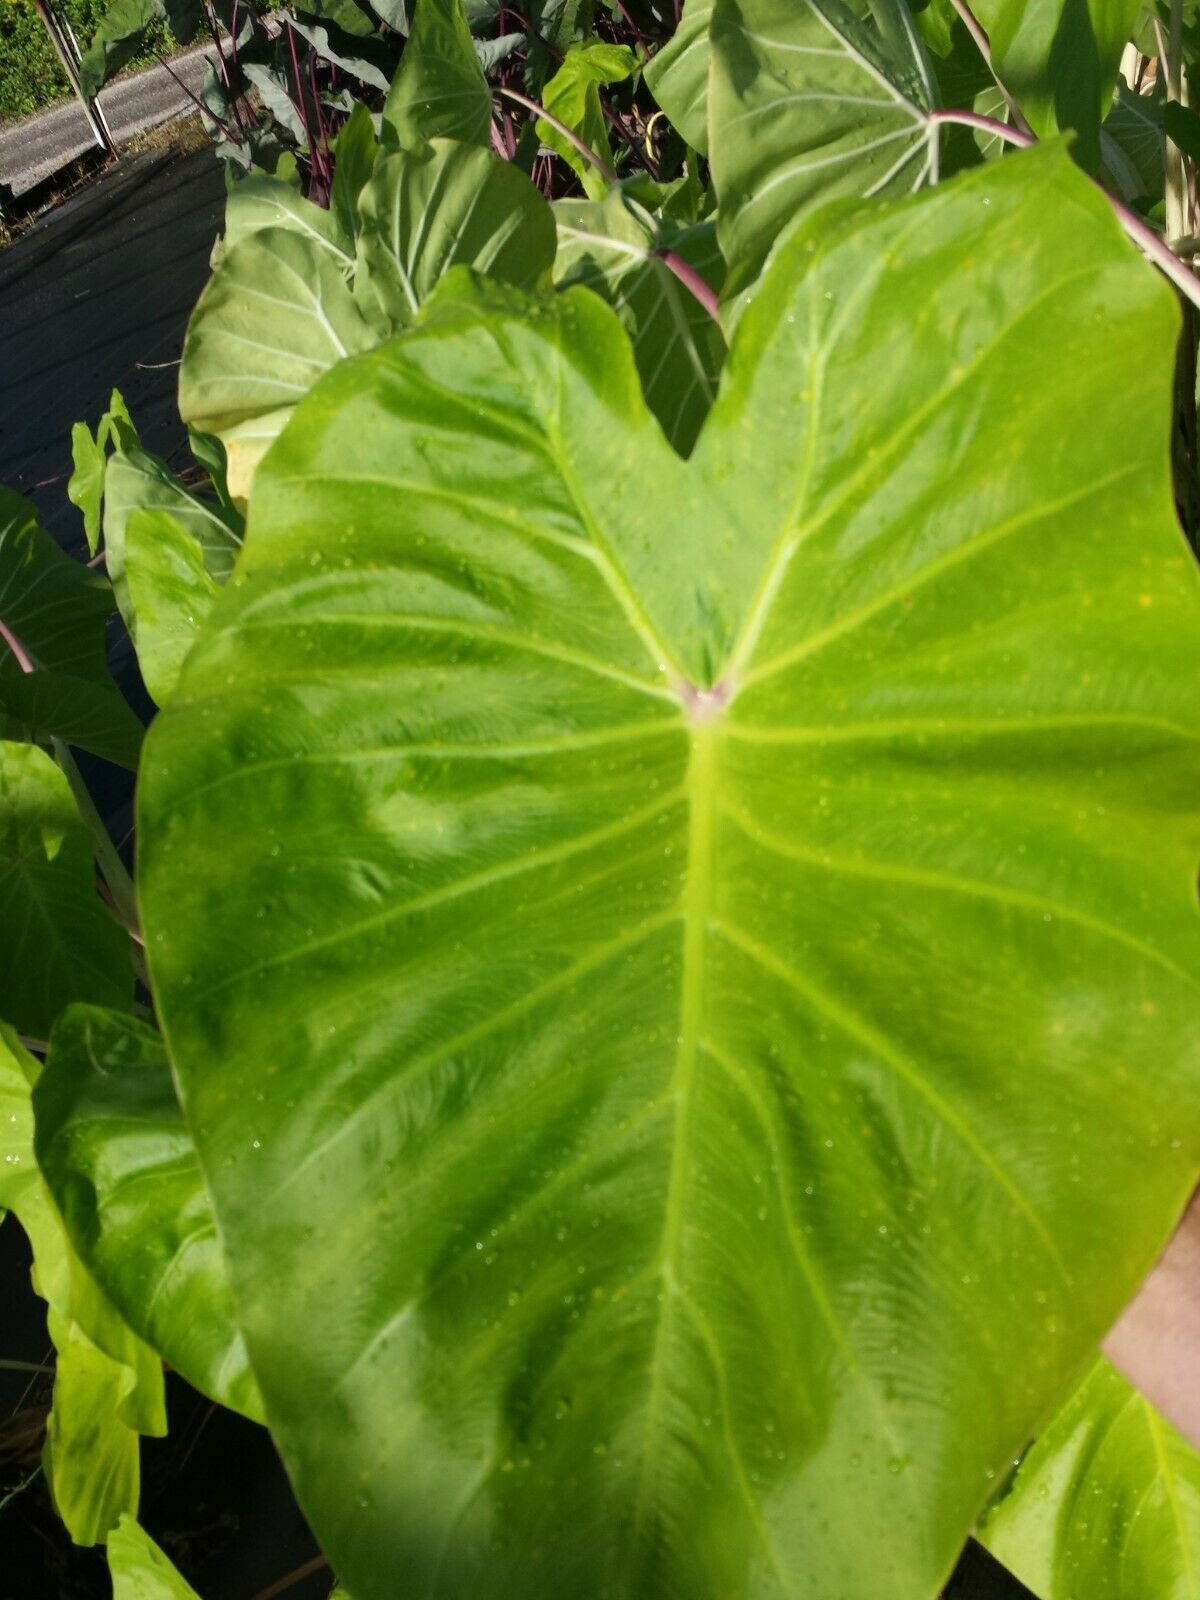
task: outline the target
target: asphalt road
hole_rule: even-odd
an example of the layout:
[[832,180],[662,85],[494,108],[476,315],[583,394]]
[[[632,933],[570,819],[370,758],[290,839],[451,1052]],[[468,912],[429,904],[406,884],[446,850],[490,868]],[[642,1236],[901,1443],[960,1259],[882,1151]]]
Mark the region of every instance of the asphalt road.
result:
[[[72,98],[35,117],[0,132],[0,182],[18,196],[92,148],[95,142],[87,120],[76,100]],[[163,66],[156,65],[107,87],[99,97],[115,140],[119,143],[188,109],[192,102]],[[170,67],[195,94],[204,80],[209,49],[199,47],[173,60]]]

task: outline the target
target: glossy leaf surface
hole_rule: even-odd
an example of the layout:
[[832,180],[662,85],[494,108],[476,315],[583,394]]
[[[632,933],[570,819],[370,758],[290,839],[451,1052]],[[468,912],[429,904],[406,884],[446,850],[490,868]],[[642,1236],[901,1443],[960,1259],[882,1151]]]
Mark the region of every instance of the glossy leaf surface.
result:
[[0,487],[0,620],[12,643],[0,635],[0,736],[47,741],[54,736],[128,768],[137,765],[143,729],[108,673],[105,650],[106,623],[114,608],[113,592],[102,576],[64,555],[38,523],[34,507],[20,496]]
[[199,1600],[198,1596],[159,1547],[132,1516],[125,1515],[107,1540],[107,1559],[113,1586],[113,1600]]
[[328,252],[344,275],[353,269],[353,232],[349,230],[342,210],[325,209],[304,198],[297,183],[285,177],[255,170],[234,184],[225,203],[224,249],[226,253],[250,235],[268,228],[290,229],[310,239],[314,244]]
[[30,1095],[40,1067],[9,1030],[0,1023],[0,1207],[13,1211],[28,1237],[33,1256],[33,1287],[48,1303],[48,1328],[56,1353],[54,1389],[44,1461],[53,1501],[73,1541],[87,1546],[101,1541],[123,1512],[136,1512],[140,1489],[139,1432],[166,1432],[161,1364],[118,1318],[74,1253],[35,1160]]
[[549,274],[556,248],[554,216],[545,200],[522,172],[490,151],[440,138],[415,153],[396,153],[381,162],[361,196],[362,227],[358,274],[366,276],[365,291],[378,305],[388,332],[407,326],[444,273],[455,263],[467,263],[501,281],[530,289]]
[[54,1398],[47,1425],[44,1464],[54,1506],[75,1544],[90,1546],[103,1542],[120,1515],[137,1512],[140,1496],[140,1446],[138,1433],[119,1416],[114,1400],[120,1401],[126,1372],[86,1336],[79,1325],[50,1308],[46,1323],[56,1352]]
[[65,776],[48,754],[33,745],[0,742],[0,985],[0,1016],[24,1033],[45,1039],[60,1008],[76,999],[125,1009],[132,998],[133,978],[126,935],[103,905],[95,889],[92,838],[77,809]]
[[1031,127],[1041,136],[1068,130],[1076,132],[1078,153],[1085,166],[1094,167],[1099,158],[1099,127],[1111,103],[1122,52],[1145,8],[1140,0],[976,0],[974,12],[989,34],[993,63],[1000,78],[1019,103]]
[[134,510],[126,525],[126,579],[135,625],[135,643],[140,670],[151,697],[161,707],[173,691],[180,669],[218,592],[218,585],[206,568],[202,548],[175,516],[165,510]]
[[383,110],[383,143],[408,151],[437,136],[487,146],[492,113],[491,92],[477,57],[460,0],[417,0],[412,29]]
[[[636,58],[628,46],[593,41],[572,47],[543,91],[543,106],[576,135],[607,167],[612,165],[612,151],[600,98],[600,87],[625,82],[636,69]],[[579,177],[586,194],[594,201],[603,197],[609,186],[595,162],[589,161],[555,126],[543,118],[535,123],[538,136],[546,146],[556,151]]]
[[357,307],[339,264],[325,244],[288,227],[258,229],[231,248],[200,297],[189,324],[180,373],[179,407],[185,423],[220,437],[227,450],[231,492],[243,498],[259,460],[297,402],[323,372],[348,353],[368,348],[376,337]]
[[708,82],[710,57],[709,34],[714,0],[686,0],[676,32],[665,46],[657,51],[645,68],[645,80],[668,119],[691,148],[704,154],[708,154]]
[[1200,1456],[1105,1360],[1095,1364],[1022,1461],[1012,1487],[989,1516],[979,1537],[1004,1564],[1042,1600],[1194,1600],[1200,1589]]
[[1165,155],[1162,94],[1137,93],[1119,79],[1114,103],[1101,131],[1102,177],[1110,191],[1129,201],[1148,196],[1156,199],[1163,194]]
[[256,1418],[261,1408],[243,1343],[235,1324],[230,1289],[211,1208],[191,1139],[178,1107],[165,1048],[155,1029],[134,1019],[92,1007],[72,1007],[59,1019],[53,1031],[50,1056],[35,1091],[38,1160],[75,1250],[129,1326],[204,1395]]
[[106,566],[129,631],[136,630],[136,618],[129,599],[126,571],[126,527],[131,516],[140,511],[161,510],[172,515],[195,541],[203,556],[205,566],[216,580],[223,581],[231,570],[242,542],[243,520],[237,512],[216,500],[197,494],[180,482],[164,459],[143,449],[134,437],[126,436],[108,461],[105,480],[104,529]]
[[617,311],[630,334],[646,401],[674,448],[687,454],[714,399],[726,344],[719,326],[655,252],[671,247],[712,286],[719,289],[724,268],[711,222],[677,229],[656,219],[641,207],[631,208],[617,191],[601,202],[562,201],[553,208],[559,233],[554,279],[561,289],[580,284],[593,290]]
[[862,19],[866,4],[846,5],[839,0],[715,0],[711,25],[712,64],[709,91],[711,169],[719,200],[719,239],[730,270],[729,293],[738,293],[757,277],[773,241],[803,206],[838,197],[903,196],[937,178],[937,133],[924,116],[936,95],[922,50],[903,0],[882,0],[875,10],[892,23],[886,34]]
[[359,228],[359,196],[371,176],[379,150],[371,113],[363,102],[356,102],[350,115],[338,134],[334,175],[329,210],[350,242],[356,241]]
[[885,211],[828,213],[784,246],[739,325],[716,404],[686,464],[645,409],[628,339],[594,294],[535,301],[462,277],[444,286],[410,335],[328,374],[263,465],[245,552],[150,739],[140,794],[142,898],[152,976],[269,1419],[324,1548],[358,1600],[393,1600],[397,1571],[420,1597],[739,1600],[794,1595],[930,1600],[991,1489],[1161,1247],[1197,1172],[1196,900],[1200,595],[1173,517],[1167,457],[1175,305],[1063,152],[1044,147]]

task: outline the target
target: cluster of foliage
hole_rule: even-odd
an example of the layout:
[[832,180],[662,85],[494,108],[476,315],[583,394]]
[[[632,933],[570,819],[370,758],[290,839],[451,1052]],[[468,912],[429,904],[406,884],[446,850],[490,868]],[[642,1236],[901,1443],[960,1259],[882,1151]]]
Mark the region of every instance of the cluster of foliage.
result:
[[[319,153],[311,129],[231,184],[224,237],[188,330],[178,390],[203,489],[145,450],[118,394],[95,430],[78,425],[71,493],[108,577],[57,552],[19,496],[0,498],[0,1143],[0,1201],[28,1230],[58,1358],[46,1472],[72,1538],[106,1542],[117,1597],[191,1593],[137,1527],[138,1435],[162,1430],[161,1361],[213,1399],[269,1426],[323,1547],[356,1600],[428,1595],[932,1600],[972,1528],[1044,1600],[1167,1600],[1183,1591],[1200,1549],[1200,1460],[1095,1352],[1174,1225],[1200,1171],[1196,1036],[1200,585],[1178,526],[1194,469],[1194,330],[1130,233],[1195,301],[1195,281],[1165,243],[1191,231],[1184,7],[1081,4],[689,0],[666,44],[621,5],[636,47],[561,2],[539,99],[491,80],[461,0],[419,0],[379,109],[352,103]],[[139,770],[137,890],[80,781],[71,746]],[[104,668],[103,627],[118,607],[159,713],[145,739]]]
[[[4,0],[0,5],[0,123],[28,116],[71,94],[71,87],[32,0]],[[103,21],[107,10],[106,0],[63,0],[62,8],[77,38],[85,41],[91,38]],[[146,29],[125,65],[149,65],[171,46],[167,31],[160,23],[154,22]]]
[[[276,170],[281,157],[290,157],[306,196],[328,206],[338,133],[356,106],[373,111],[377,124],[410,32],[412,0],[301,0],[263,15],[242,0],[112,0],[83,61],[84,88],[93,94],[141,45],[149,29],[168,25],[181,40],[203,25],[213,41],[214,58],[199,100],[221,155],[242,169]],[[526,114],[565,64],[567,73],[546,96],[546,110],[587,111],[604,143],[610,126],[619,139],[618,163],[657,177],[660,159],[677,161],[683,149],[664,122],[657,135],[648,123],[655,109],[649,94],[637,95],[642,67],[672,34],[677,7],[655,0],[532,0],[523,12],[495,0],[468,0],[457,27],[435,46],[449,64],[467,47],[503,103],[491,136],[497,150],[529,174],[548,198],[580,167],[574,152],[558,147],[568,164],[557,165]],[[616,91],[602,101],[600,85]]]

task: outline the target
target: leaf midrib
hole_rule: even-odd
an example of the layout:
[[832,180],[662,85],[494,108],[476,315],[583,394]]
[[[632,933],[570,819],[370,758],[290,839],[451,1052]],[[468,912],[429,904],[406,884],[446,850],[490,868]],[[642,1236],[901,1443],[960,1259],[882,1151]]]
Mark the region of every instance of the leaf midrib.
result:
[[654,1333],[644,1442],[634,1516],[634,1539],[639,1545],[643,1541],[650,1491],[657,1475],[650,1469],[654,1458],[653,1441],[658,1429],[663,1387],[664,1353],[677,1301],[683,1291],[679,1275],[679,1257],[683,1236],[684,1205],[696,1072],[703,1026],[707,935],[714,907],[714,837],[716,812],[718,719],[693,723],[691,749],[685,785],[689,816],[687,862],[682,904],[683,940],[680,991],[680,1025],[673,1077],[668,1091],[677,1104],[665,1203],[665,1217],[657,1267],[666,1293]]

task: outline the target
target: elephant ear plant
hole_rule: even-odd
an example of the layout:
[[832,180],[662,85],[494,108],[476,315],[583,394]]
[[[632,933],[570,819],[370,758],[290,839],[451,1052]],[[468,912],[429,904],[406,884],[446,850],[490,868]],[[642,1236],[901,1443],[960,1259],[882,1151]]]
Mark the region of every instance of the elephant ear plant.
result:
[[[1101,1340],[1167,1240],[1200,1173],[1199,919],[1200,585],[1176,516],[1178,296],[1128,243],[1132,232],[1188,293],[1189,271],[1079,163],[1035,93],[993,123],[954,101],[960,8],[692,1],[647,82],[676,126],[679,170],[620,171],[602,128],[618,44],[586,29],[523,126],[553,134],[535,160],[560,162],[553,202],[521,171],[456,5],[424,0],[378,127],[356,111],[326,209],[267,172],[233,186],[213,275],[192,317],[179,384],[201,482],[145,452],[118,396],[96,431],[78,429],[72,493],[112,584],[52,552],[26,504],[10,496],[1,546],[0,989],[1,1204],[30,1232],[59,1359],[48,1473],[73,1538],[107,1543],[116,1600],[193,1593],[138,1524],[137,1433],[161,1431],[161,1360],[210,1397],[269,1427],[321,1545],[353,1600],[534,1598],[934,1600],[972,1530],[1043,1600],[1175,1600],[1200,1560],[1200,1458],[1096,1356]],[[137,761],[139,740],[98,654],[100,625],[118,607],[159,710],[139,755],[136,892],[69,751]],[[1099,119],[1113,94],[1111,75],[1074,102]],[[972,136],[1033,142],[994,160]]]

